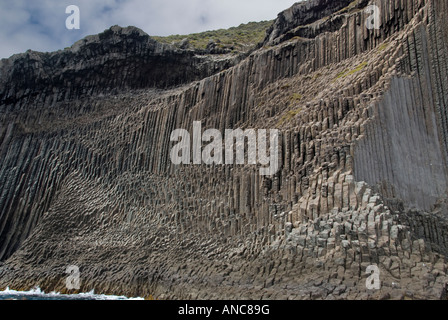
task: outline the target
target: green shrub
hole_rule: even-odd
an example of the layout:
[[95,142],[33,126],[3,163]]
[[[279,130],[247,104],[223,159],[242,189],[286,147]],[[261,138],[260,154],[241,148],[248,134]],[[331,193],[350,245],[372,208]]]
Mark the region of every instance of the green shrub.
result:
[[358,65],[355,69],[351,70],[346,70],[342,72],[341,72],[337,75],[336,79],[346,78],[346,77],[354,74],[364,69],[368,64],[367,62],[362,62],[362,63]]
[[282,117],[279,121],[278,124],[280,126],[290,121],[301,112],[302,108],[300,106],[299,108],[292,110],[287,111]]
[[294,93],[290,98],[290,102],[293,103],[299,102],[303,97],[302,95],[298,93]]
[[260,22],[251,22],[227,29],[221,29],[213,31],[209,31],[187,35],[173,35],[164,37],[154,36],[152,38],[159,42],[169,44],[178,43],[187,37],[191,46],[196,49],[205,49],[211,39],[216,42],[219,42],[221,47],[226,48],[234,47],[235,50],[246,50],[247,47],[254,46],[264,40],[266,34],[266,30],[272,25],[273,21],[264,21]]

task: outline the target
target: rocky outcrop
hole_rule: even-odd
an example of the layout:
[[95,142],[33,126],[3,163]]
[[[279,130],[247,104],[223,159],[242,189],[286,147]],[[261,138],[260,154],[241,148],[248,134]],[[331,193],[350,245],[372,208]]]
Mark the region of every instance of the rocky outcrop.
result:
[[185,84],[195,80],[199,80],[230,67],[238,60],[238,55],[211,55],[204,51],[187,50],[177,49],[170,45],[158,43],[138,28],[132,27],[123,28],[115,26],[98,35],[90,36],[77,42],[73,46],[62,51],[51,53],[43,53],[30,51],[0,61],[0,102],[2,110],[16,110],[24,106],[37,105],[48,106],[58,102],[69,101],[92,95],[105,94],[115,94],[122,91],[152,87],[164,89]]
[[293,34],[293,30],[296,31],[306,29],[310,26],[314,29],[313,24],[317,21],[320,26],[322,23],[322,19],[327,19],[332,20],[331,25],[335,22],[331,19],[335,13],[341,14],[346,10],[352,8],[357,8],[357,9],[365,7],[367,1],[358,1],[346,0],[342,1],[320,0],[308,0],[310,1],[298,2],[288,9],[279,14],[272,27],[269,28],[264,44],[271,45],[280,43],[293,37],[299,34]]
[[[65,291],[66,266],[75,264],[81,268],[82,291],[88,291],[164,298],[375,299],[438,299],[446,295],[447,271],[446,143],[447,57],[446,3],[441,0],[398,0],[377,2],[381,10],[381,29],[368,30],[365,26],[367,1],[333,1],[306,1],[280,14],[263,45],[240,61],[234,60],[231,68],[210,69],[196,78],[179,77],[180,81],[169,80],[179,69],[174,70],[158,82],[136,82],[140,71],[128,70],[129,85],[120,86],[114,68],[103,68],[108,77],[98,77],[88,70],[59,75],[62,83],[73,83],[73,87],[62,85],[64,99],[55,98],[45,79],[43,69],[24,56],[2,61],[1,74],[11,81],[1,83],[2,108],[0,134],[0,180],[3,184],[0,196],[0,257],[4,262],[0,269],[0,285],[22,290],[37,285],[44,289]],[[201,121],[203,129],[280,128],[280,171],[273,176],[261,177],[255,165],[172,165],[170,133],[178,127],[192,132],[193,121]],[[366,289],[367,269],[372,264],[380,268],[381,290]],[[15,80],[13,70],[31,69],[33,85]],[[30,105],[21,87],[43,93]],[[70,49],[87,53],[88,44]],[[123,45],[125,56],[135,53]],[[166,88],[169,83],[183,86]]]

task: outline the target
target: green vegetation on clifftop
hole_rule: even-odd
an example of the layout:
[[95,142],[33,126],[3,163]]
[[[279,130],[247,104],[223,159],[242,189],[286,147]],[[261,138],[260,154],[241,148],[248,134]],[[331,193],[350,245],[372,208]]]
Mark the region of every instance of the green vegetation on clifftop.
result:
[[184,39],[188,39],[188,44],[195,49],[205,49],[210,42],[215,42],[218,48],[234,50],[239,51],[243,51],[261,42],[265,37],[267,29],[272,25],[273,21],[264,21],[260,22],[251,22],[227,29],[222,29],[187,35],[174,35],[163,37],[155,36],[151,37],[159,42],[171,44],[180,45]]

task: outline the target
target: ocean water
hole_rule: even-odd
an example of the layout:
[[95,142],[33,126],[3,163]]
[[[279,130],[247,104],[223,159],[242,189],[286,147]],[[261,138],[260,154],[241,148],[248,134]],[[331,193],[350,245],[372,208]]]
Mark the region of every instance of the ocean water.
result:
[[145,300],[142,298],[130,298],[123,296],[117,296],[97,294],[93,291],[86,293],[75,294],[69,295],[53,292],[47,293],[43,292],[40,288],[36,288],[29,291],[20,291],[10,290],[8,287],[5,291],[0,291],[0,300]]

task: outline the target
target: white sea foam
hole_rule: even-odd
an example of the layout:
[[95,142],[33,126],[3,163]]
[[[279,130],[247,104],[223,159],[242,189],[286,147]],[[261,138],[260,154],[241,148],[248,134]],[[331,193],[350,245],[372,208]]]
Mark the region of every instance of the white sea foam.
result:
[[95,300],[145,300],[142,298],[130,298],[123,296],[119,296],[99,294],[95,294],[93,290],[89,292],[85,293],[73,294],[62,294],[58,292],[54,292],[46,293],[38,287],[36,287],[29,291],[20,291],[12,290],[8,287],[5,291],[0,291],[0,298],[5,296],[18,297],[38,297],[57,300],[58,298],[62,300],[68,300],[72,299],[74,300],[78,299]]

